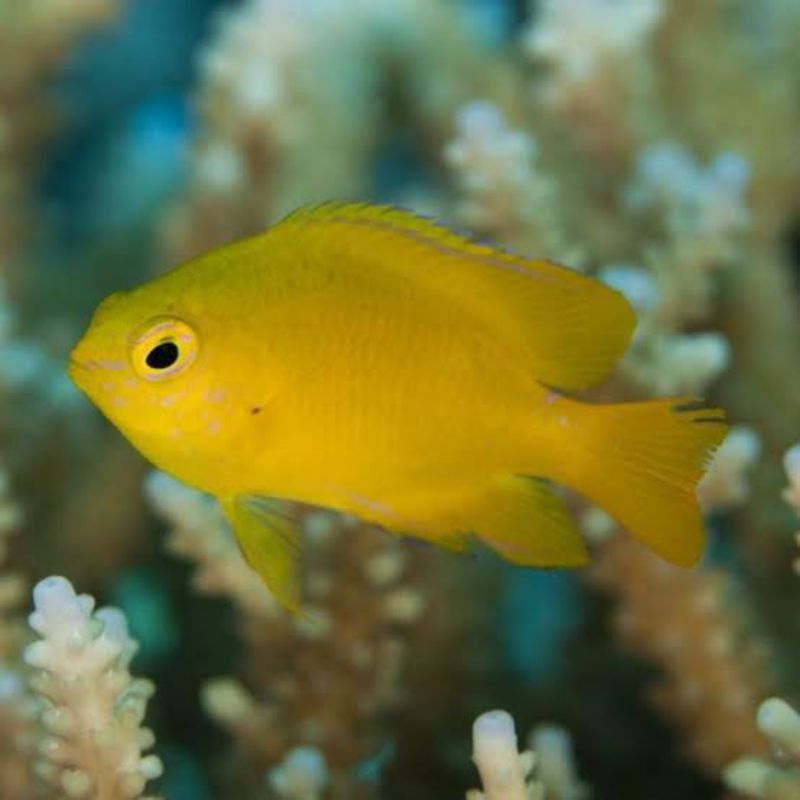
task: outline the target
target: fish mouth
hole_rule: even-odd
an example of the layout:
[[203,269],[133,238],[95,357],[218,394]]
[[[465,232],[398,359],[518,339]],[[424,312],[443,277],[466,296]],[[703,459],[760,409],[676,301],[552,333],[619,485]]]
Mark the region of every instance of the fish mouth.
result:
[[85,386],[87,381],[93,370],[90,366],[71,355],[68,362],[67,371],[69,376],[73,382],[81,388]]

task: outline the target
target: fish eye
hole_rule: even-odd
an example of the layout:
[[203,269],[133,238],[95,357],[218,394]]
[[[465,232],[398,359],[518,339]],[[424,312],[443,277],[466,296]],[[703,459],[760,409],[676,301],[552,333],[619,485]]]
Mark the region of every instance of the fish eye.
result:
[[145,361],[148,367],[155,370],[167,369],[175,364],[179,358],[180,354],[180,349],[174,341],[168,340],[158,344],[149,351],[145,357]]
[[142,377],[151,381],[159,381],[173,377],[184,371],[195,359],[198,349],[197,337],[193,329],[185,322],[172,318],[160,318],[150,321],[134,339],[131,352],[131,361],[136,372]]

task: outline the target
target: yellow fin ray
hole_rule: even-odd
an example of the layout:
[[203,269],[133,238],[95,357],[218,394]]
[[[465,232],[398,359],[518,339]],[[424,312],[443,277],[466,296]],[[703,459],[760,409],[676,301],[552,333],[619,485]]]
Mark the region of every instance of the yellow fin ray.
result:
[[261,576],[270,592],[282,606],[293,612],[298,612],[300,603],[299,560],[301,547],[300,532],[294,523],[287,518],[277,502],[257,496],[244,495],[221,501],[222,508],[233,530],[241,550],[249,566]]
[[588,552],[561,498],[545,482],[516,476],[502,476],[495,479],[484,495],[477,499],[475,506],[467,509],[470,528],[489,546],[505,559],[515,564],[529,566],[554,566],[574,567],[588,563]]
[[609,373],[626,348],[635,325],[635,315],[623,295],[588,276],[549,261],[529,259],[469,239],[424,218],[396,208],[358,204],[334,203],[298,210],[264,235],[276,242],[281,236],[305,236],[310,249],[325,257],[328,262],[354,267],[362,280],[380,280],[381,275],[397,274],[443,297],[446,302],[457,302],[505,343],[518,347],[532,374],[544,385],[567,390],[581,389],[600,382]]
[[701,556],[705,537],[703,518],[696,494],[697,485],[714,450],[723,439],[727,428],[723,410],[707,407],[692,398],[675,398],[666,400],[604,405],[584,405],[563,400],[565,410],[575,439],[565,443],[556,467],[556,479],[590,498],[610,514],[632,535],[671,563],[682,566],[694,565]]

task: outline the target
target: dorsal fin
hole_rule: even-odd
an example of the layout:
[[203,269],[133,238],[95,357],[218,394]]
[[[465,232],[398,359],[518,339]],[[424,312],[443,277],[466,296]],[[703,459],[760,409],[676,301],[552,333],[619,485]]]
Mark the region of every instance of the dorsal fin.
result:
[[520,348],[536,380],[555,389],[576,390],[592,386],[606,377],[625,350],[635,325],[635,315],[623,295],[590,277],[549,261],[529,259],[471,240],[425,218],[397,208],[364,204],[331,203],[297,210],[265,235],[267,239],[285,234],[313,236],[307,241],[317,255],[364,265],[365,271],[392,271],[467,308],[500,339]]

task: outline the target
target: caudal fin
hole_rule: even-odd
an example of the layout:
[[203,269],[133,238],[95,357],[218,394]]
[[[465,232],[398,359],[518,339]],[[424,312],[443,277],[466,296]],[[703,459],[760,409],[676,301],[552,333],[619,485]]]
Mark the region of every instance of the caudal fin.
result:
[[721,443],[727,428],[723,410],[706,407],[692,398],[673,399],[613,405],[589,405],[570,403],[570,413],[560,420],[569,420],[571,463],[565,465],[565,474],[556,478],[587,496],[610,514],[632,535],[671,563],[684,566],[695,564],[703,552],[704,528],[696,493],[697,485],[715,448]]

